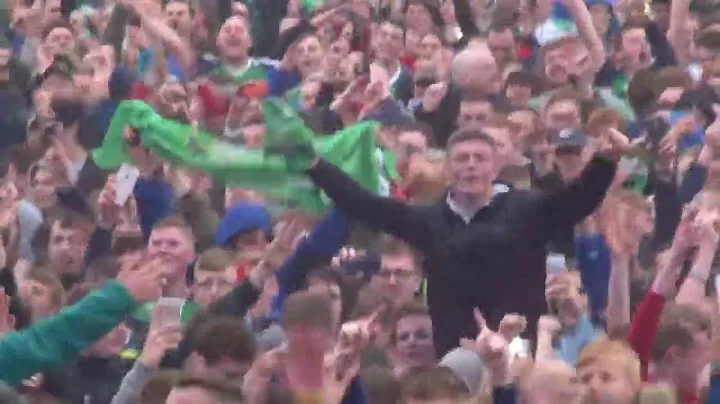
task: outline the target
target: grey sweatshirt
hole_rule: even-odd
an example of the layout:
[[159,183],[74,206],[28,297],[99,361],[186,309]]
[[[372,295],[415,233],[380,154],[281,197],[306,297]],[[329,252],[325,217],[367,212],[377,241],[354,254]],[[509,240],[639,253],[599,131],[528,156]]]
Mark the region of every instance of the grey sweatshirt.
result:
[[111,404],[138,404],[140,401],[142,390],[150,379],[158,372],[157,368],[150,367],[137,360],[129,372],[124,377],[118,391],[113,398]]

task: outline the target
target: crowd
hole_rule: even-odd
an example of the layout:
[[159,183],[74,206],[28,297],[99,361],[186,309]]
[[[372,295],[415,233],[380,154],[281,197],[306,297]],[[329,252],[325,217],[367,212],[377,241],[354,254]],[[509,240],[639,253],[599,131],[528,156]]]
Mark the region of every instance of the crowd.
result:
[[0,359],[0,403],[141,404],[437,404],[496,403],[679,404],[720,403],[720,274],[716,269],[720,231],[720,7],[710,0],[7,0],[0,0]]

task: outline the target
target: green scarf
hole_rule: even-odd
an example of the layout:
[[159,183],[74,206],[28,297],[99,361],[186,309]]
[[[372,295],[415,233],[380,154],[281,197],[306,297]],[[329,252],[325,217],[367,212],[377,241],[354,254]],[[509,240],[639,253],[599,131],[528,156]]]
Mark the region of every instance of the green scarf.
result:
[[[130,160],[124,135],[125,126],[128,125],[138,130],[143,145],[156,156],[174,165],[185,166],[202,171],[228,184],[255,190],[269,197],[280,199],[290,206],[300,208],[311,214],[322,214],[330,205],[330,200],[318,189],[314,187],[305,174],[316,154],[337,166],[365,188],[373,192],[380,191],[381,175],[392,176],[397,175],[391,170],[382,170],[376,154],[375,133],[377,122],[362,122],[344,129],[331,136],[317,136],[308,129],[290,106],[275,98],[267,98],[263,103],[266,126],[265,150],[256,150],[233,144],[201,131],[194,131],[190,126],[166,119],[157,114],[151,106],[141,101],[125,101],[120,104],[110,124],[102,146],[92,152],[93,161],[102,169],[114,169]],[[395,178],[385,178],[390,181]]]

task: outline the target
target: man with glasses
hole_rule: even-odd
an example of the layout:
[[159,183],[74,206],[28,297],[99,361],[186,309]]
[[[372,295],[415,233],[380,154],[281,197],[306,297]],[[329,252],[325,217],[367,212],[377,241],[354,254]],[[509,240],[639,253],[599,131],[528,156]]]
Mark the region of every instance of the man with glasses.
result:
[[396,303],[403,303],[412,302],[420,289],[422,278],[419,267],[421,262],[412,248],[407,244],[397,239],[388,237],[380,244],[380,269],[370,280],[371,285]]

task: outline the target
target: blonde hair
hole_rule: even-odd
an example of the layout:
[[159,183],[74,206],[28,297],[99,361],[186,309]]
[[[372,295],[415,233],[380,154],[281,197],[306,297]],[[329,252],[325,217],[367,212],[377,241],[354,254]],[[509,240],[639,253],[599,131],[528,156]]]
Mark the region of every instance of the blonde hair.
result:
[[588,345],[580,351],[576,364],[576,369],[580,369],[585,366],[601,361],[606,361],[610,362],[617,367],[623,368],[628,379],[634,391],[640,391],[642,385],[641,374],[641,364],[637,355],[631,347],[623,341],[617,340],[612,340],[606,337],[602,337]]

